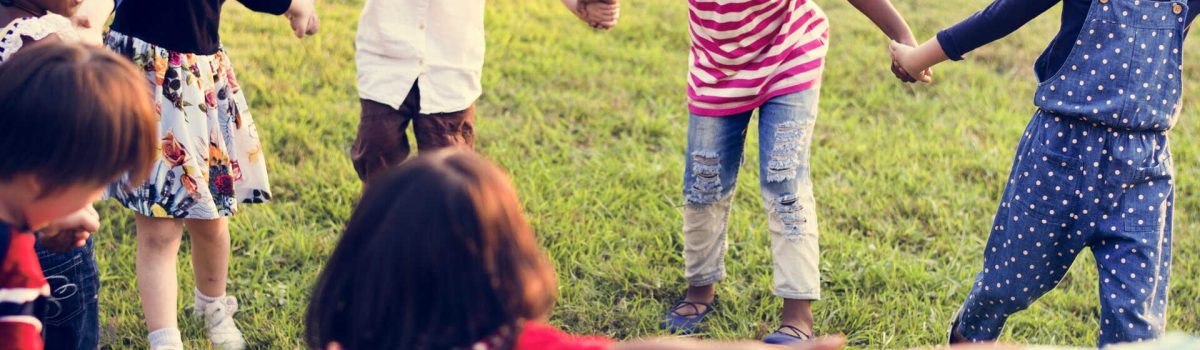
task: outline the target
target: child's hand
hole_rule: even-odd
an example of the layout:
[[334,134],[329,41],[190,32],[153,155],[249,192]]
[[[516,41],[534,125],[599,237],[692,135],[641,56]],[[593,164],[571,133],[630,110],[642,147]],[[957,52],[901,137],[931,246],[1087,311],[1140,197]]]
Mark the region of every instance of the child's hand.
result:
[[[894,74],[903,81],[909,83],[919,81],[930,84],[933,80],[933,73],[931,68],[927,67],[918,67],[912,62],[911,53],[914,48],[913,46],[902,44],[895,41],[891,41],[889,47],[892,58],[892,69]],[[920,72],[920,75],[914,77],[910,72]]]
[[81,42],[92,45],[103,45],[103,28],[115,5],[113,0],[86,0],[81,3],[79,8],[74,16],[70,17],[73,26]]
[[99,230],[99,215],[92,205],[88,206],[58,220],[52,222],[41,230],[40,243],[48,250],[58,253],[64,253],[76,248],[84,246],[91,233]]
[[316,10],[312,0],[293,0],[285,15],[289,20],[292,28],[297,38],[302,38],[306,35],[313,35],[317,33],[319,28],[319,22]]
[[619,0],[562,0],[564,5],[571,9],[574,14],[581,20],[587,23],[597,29],[610,29],[616,25],[619,17]]

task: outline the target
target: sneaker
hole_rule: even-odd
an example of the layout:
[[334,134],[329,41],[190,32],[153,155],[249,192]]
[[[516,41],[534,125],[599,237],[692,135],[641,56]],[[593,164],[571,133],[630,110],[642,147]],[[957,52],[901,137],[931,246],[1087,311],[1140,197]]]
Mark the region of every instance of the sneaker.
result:
[[812,340],[811,334],[808,334],[796,327],[788,325],[783,325],[763,339],[763,342],[768,344],[783,345],[792,345]]
[[238,306],[236,298],[231,296],[224,296],[202,306],[198,305],[196,309],[203,319],[211,342],[216,347],[222,350],[242,350],[246,348],[246,342],[242,333],[236,326],[233,316],[237,312]]
[[[663,316],[663,320],[660,324],[660,328],[666,330],[670,333],[678,335],[687,335],[696,333],[705,316],[715,310],[713,304],[686,301],[680,300]],[[704,306],[704,310],[700,310],[700,306]]]

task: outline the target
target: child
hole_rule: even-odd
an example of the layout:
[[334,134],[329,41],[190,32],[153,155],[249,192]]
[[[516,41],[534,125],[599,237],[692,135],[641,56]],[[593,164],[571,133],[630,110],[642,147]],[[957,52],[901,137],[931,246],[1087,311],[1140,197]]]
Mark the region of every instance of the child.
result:
[[[306,338],[311,349],[644,349],[717,348],[764,349],[760,344],[704,343],[668,340],[615,344],[607,338],[570,336],[546,324],[557,293],[557,283],[550,262],[539,248],[507,175],[496,166],[469,151],[445,150],[419,155],[379,178],[369,187],[347,224],[346,230],[316,283],[306,318]],[[838,339],[828,339],[803,349],[837,349],[843,343]]]
[[[195,282],[195,312],[202,317],[210,340],[221,349],[242,349],[247,344],[232,318],[238,308],[235,298],[226,294],[230,249],[228,218],[236,213],[239,203],[260,203],[271,199],[262,147],[252,118],[228,57],[222,48],[217,34],[223,0],[166,1],[156,0],[124,0],[119,5],[106,42],[109,48],[127,57],[144,70],[160,113],[159,132],[161,154],[147,182],[134,184],[128,189],[118,188],[111,192],[116,199],[137,214],[137,283],[147,323],[151,350],[182,349],[182,339],[177,327],[176,312],[177,287],[176,259],[185,224],[191,236]],[[242,4],[255,11],[287,15],[297,37],[316,33],[318,24],[312,0],[239,0]]]
[[[97,223],[90,206],[108,184],[124,173],[137,180],[148,171],[154,158],[154,109],[145,97],[149,94],[137,69],[122,58],[103,49],[51,42],[31,46],[8,58],[0,68],[0,109],[5,112],[0,122],[0,282],[0,349],[42,349],[41,324],[33,314],[33,302],[39,298],[51,298],[50,289],[34,254],[34,230],[45,227],[51,221],[75,213],[56,224],[59,228],[95,231]],[[68,247],[81,244],[87,235],[77,236],[51,229],[41,243],[69,240]],[[63,344],[62,348],[77,348],[72,344]],[[48,337],[49,343],[62,340]]]
[[[356,41],[358,80],[361,109],[361,119],[351,155],[356,172],[365,183],[375,174],[406,159],[411,151],[405,132],[410,122],[419,150],[426,150],[454,146],[472,148],[474,143],[474,103],[481,93],[481,77],[484,55],[484,0],[367,0],[360,19]],[[616,24],[619,9],[615,0],[562,0],[580,19],[596,27],[608,28]]]
[[[1164,332],[1171,253],[1174,177],[1167,133],[1175,124],[1180,111],[1182,42],[1188,26],[1200,8],[1200,0],[1063,0],[1062,28],[1035,66],[1040,81],[1033,102],[1038,108],[1020,141],[1013,167],[999,206],[984,254],[984,266],[951,327],[951,342],[992,340],[998,337],[1008,317],[1022,310],[1057,285],[1083,247],[1089,247],[1096,259],[1100,282],[1100,345],[1154,339]],[[893,59],[908,72],[921,70],[948,59],[961,59],[963,54],[1010,33],[1059,2],[1055,0],[998,0],[984,10],[941,33],[916,49],[893,42]]]
[[[811,338],[813,324],[810,302],[820,298],[818,231],[815,203],[809,172],[809,153],[818,107],[819,88],[828,38],[828,23],[822,10],[811,0],[738,0],[690,1],[690,8],[692,50],[690,55],[688,146],[683,182],[684,209],[683,220],[685,277],[689,286],[685,296],[663,316],[662,327],[674,333],[695,333],[706,315],[714,311],[715,285],[725,278],[723,258],[726,247],[726,228],[749,121],[754,110],[759,109],[760,188],[767,213],[774,265],[774,293],[785,300],[780,327],[763,341],[782,345]],[[891,38],[903,42],[915,42],[906,23],[887,0],[849,0]],[[912,77],[897,73],[901,78],[911,81]]]
[[[93,349],[98,347],[99,333],[97,300],[99,289],[98,273],[89,235],[98,228],[98,215],[92,207],[88,206],[60,222],[42,229],[43,239],[36,244],[36,254],[52,293],[48,298],[48,309],[39,315],[44,324],[43,333],[46,349]],[[89,0],[83,3],[73,0],[37,1],[13,1],[9,3],[0,2],[0,65],[4,63],[12,54],[39,41],[59,41],[68,43],[81,41],[100,42],[100,33],[77,30],[65,16],[75,16],[77,11],[86,8],[95,12],[105,10],[105,0]],[[75,234],[55,234],[60,231],[69,231]],[[77,242],[84,242],[82,247],[75,247]],[[107,1],[109,9],[112,3]]]

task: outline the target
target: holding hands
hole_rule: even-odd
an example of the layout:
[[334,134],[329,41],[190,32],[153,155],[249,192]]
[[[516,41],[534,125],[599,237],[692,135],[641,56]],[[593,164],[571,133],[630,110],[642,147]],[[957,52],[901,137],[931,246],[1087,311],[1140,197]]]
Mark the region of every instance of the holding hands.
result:
[[[931,65],[922,63],[917,54],[915,44],[915,40],[907,43],[901,43],[894,40],[890,42],[889,49],[892,59],[892,70],[896,77],[906,83],[912,83],[917,82],[930,83],[934,80]],[[911,72],[920,72],[915,77]]]
[[562,0],[562,3],[570,9],[581,20],[592,26],[593,28],[605,30],[610,29],[616,25],[619,17],[619,0]]
[[313,0],[292,0],[291,4],[284,16],[290,21],[290,24],[297,38],[302,38],[307,35],[313,35],[317,33],[319,28],[319,21]]

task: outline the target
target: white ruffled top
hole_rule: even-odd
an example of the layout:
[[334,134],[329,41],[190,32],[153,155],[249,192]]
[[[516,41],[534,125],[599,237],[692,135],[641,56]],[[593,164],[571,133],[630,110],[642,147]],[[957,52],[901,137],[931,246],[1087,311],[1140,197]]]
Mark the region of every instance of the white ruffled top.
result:
[[56,34],[62,41],[71,43],[78,42],[79,38],[70,20],[67,18],[57,14],[50,13],[41,17],[25,17],[16,19],[3,28],[0,32],[0,63],[4,62],[12,55],[21,49],[27,37],[35,41],[43,39],[51,34]]

